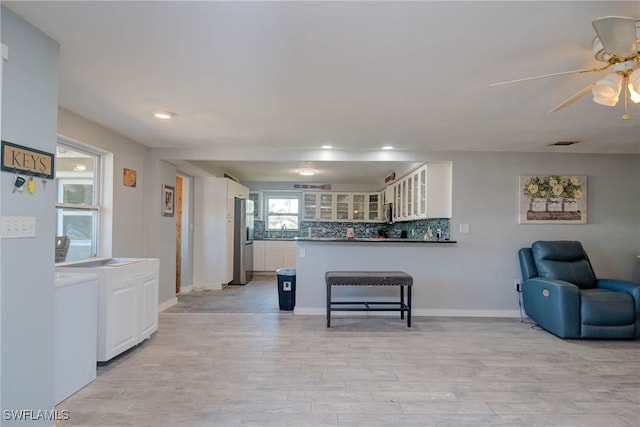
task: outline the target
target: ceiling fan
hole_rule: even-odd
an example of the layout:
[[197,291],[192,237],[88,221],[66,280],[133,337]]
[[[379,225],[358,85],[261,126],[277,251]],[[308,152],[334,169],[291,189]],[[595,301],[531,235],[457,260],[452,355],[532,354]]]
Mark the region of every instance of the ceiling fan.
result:
[[591,22],[597,35],[593,42],[593,54],[596,60],[608,63],[600,68],[583,69],[549,74],[496,83],[489,86],[496,86],[531,80],[571,74],[598,72],[611,68],[613,71],[601,79],[590,84],[567,99],[549,112],[555,112],[570,105],[590,92],[593,94],[593,101],[601,105],[612,106],[616,105],[622,91],[625,104],[625,114],[621,117],[626,120],[630,118],[627,109],[628,98],[635,103],[640,103],[640,22],[630,17],[608,16],[595,19]]

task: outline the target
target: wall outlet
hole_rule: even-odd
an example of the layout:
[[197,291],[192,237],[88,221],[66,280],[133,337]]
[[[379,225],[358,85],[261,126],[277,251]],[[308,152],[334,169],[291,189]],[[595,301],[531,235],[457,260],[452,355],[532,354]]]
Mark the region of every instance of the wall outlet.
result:
[[521,284],[521,280],[519,279],[515,279],[514,282],[514,287],[517,292],[522,292]]

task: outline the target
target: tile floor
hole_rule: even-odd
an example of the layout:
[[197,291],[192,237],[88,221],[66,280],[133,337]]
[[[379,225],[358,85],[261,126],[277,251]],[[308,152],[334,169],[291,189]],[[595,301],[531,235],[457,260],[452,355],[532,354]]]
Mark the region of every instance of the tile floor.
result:
[[517,319],[414,317],[412,329],[397,317],[332,315],[332,327],[328,330],[323,316],[298,316],[278,311],[276,286],[273,278],[259,278],[247,286],[180,296],[178,304],[160,314],[160,327],[150,340],[98,368],[98,379],[58,406],[69,411],[70,419],[60,423],[64,426],[353,426],[547,426],[640,426],[640,341],[586,341],[562,340]]

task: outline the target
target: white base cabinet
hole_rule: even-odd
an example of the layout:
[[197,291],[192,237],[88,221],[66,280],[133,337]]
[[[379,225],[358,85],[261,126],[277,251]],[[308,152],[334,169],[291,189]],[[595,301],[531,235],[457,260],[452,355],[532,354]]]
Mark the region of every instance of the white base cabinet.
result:
[[109,360],[151,336],[158,328],[158,293],[159,259],[114,259],[99,259],[82,262],[65,264],[56,268],[56,272],[83,272],[96,274],[98,278],[98,317],[97,340],[97,361],[104,362]]
[[275,272],[279,268],[296,268],[296,259],[297,243],[294,241],[274,241],[268,240],[266,241],[254,241],[254,271],[261,271]]

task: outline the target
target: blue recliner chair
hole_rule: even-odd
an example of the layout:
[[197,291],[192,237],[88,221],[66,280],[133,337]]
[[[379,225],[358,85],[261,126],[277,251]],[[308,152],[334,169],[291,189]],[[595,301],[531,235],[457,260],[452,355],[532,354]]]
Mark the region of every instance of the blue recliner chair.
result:
[[596,279],[595,275],[587,255],[579,241],[535,241],[530,248],[520,249],[518,254],[523,277],[522,292],[525,312],[534,321],[548,331],[562,338],[598,338],[603,339],[626,338],[640,338],[640,283],[611,279]]

